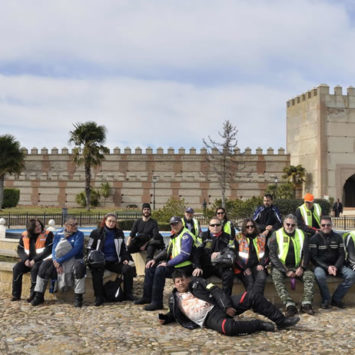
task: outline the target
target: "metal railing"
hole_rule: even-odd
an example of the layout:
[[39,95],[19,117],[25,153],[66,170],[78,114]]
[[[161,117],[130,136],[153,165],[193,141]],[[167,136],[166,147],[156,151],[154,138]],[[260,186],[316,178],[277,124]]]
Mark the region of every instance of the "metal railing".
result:
[[[50,219],[54,219],[56,225],[64,226],[63,225],[68,215],[76,217],[80,226],[96,226],[101,221],[105,214],[106,213],[87,213],[83,212],[77,213],[72,213],[68,214],[63,212],[64,213],[21,213],[23,214],[15,213],[1,213],[0,218],[4,218],[6,220],[6,224],[9,229],[12,226],[25,226],[30,219],[37,218],[39,219],[46,225]],[[141,216],[140,212],[121,211],[116,213],[119,220],[137,219]]]

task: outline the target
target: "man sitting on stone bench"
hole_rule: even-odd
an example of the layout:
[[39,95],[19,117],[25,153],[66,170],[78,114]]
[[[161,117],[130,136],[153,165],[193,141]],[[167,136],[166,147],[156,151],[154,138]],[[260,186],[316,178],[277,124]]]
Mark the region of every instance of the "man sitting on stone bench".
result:
[[149,203],[143,203],[142,208],[142,217],[134,222],[130,235],[127,240],[127,249],[129,253],[137,253],[141,251],[146,251],[147,253],[146,262],[153,259],[155,251],[158,250],[164,249],[165,245],[162,237],[159,232],[157,222],[151,218],[151,209]]
[[196,277],[191,278],[177,269],[172,275],[175,287],[170,297],[169,302],[170,313],[164,314],[159,314],[159,320],[161,324],[166,324],[175,321],[187,329],[193,329],[204,326],[208,328],[229,336],[256,332],[261,330],[268,331],[274,331],[274,324],[260,320],[239,321],[232,319],[237,315],[251,309],[255,312],[263,315],[276,323],[278,329],[283,329],[295,325],[299,320],[299,316],[287,318],[271,303],[260,293],[249,292],[245,292],[241,295],[229,297],[219,288],[213,284],[208,282],[204,279]]
[[49,279],[54,279],[58,278],[58,288],[60,291],[64,290],[68,287],[74,287],[75,297],[74,307],[82,307],[83,295],[85,291],[85,283],[86,267],[83,258],[84,234],[78,230],[78,224],[75,218],[69,217],[64,224],[64,230],[56,233],[54,237],[52,252],[52,259],[44,261],[41,265],[38,274],[35,289],[35,296],[31,303],[34,307],[44,302],[44,295]]
[[171,232],[170,240],[167,248],[156,256],[151,260],[147,262],[143,290],[143,297],[133,302],[136,304],[147,304],[143,309],[147,311],[151,311],[163,308],[163,293],[166,277],[170,277],[175,269],[183,269],[186,273],[191,274],[192,270],[191,254],[195,243],[195,238],[188,229],[183,227],[181,218],[177,216],[173,216],[170,220]]
[[[340,308],[344,308],[344,304],[342,300],[346,293],[355,281],[355,274],[353,270],[346,266],[344,266],[344,260],[345,256],[343,238],[332,230],[332,224],[331,217],[327,216],[322,216],[320,220],[320,226],[321,230],[311,237],[309,247],[310,247],[311,259],[315,267],[314,272],[316,281],[317,281],[322,298],[321,308],[326,309],[332,305]],[[327,284],[327,276],[338,276],[344,279],[339,285],[331,298],[329,290]]]
[[234,240],[233,242],[230,235],[226,233],[222,230],[222,222],[215,216],[210,219],[208,231],[202,233],[202,242],[194,252],[193,259],[195,268],[192,274],[194,276],[200,276],[207,278],[213,275],[220,277],[222,280],[223,291],[230,296],[232,293],[234,273],[232,269],[233,261],[231,257],[230,263],[220,263],[221,253],[227,253],[229,249],[235,260]]
[[298,312],[294,301],[291,297],[285,285],[286,280],[291,281],[291,288],[294,289],[296,277],[304,282],[304,292],[300,311],[311,315],[315,314],[312,308],[314,281],[314,273],[308,268],[309,260],[309,254],[308,239],[303,231],[297,228],[297,219],[294,215],[290,214],[285,217],[282,228],[272,234],[272,236],[268,243],[269,249],[269,254],[272,265],[272,278],[278,295],[283,303],[286,307],[286,316],[294,316]]

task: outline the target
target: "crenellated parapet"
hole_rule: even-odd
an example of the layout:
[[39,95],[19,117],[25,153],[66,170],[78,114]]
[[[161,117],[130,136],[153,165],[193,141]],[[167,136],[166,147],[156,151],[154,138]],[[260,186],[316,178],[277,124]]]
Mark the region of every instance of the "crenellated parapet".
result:
[[[121,149],[118,147],[114,147],[116,148],[111,149],[107,155],[195,155],[218,154],[218,150],[216,149],[209,150],[203,147],[198,150],[193,147],[189,148],[188,150],[182,147],[176,150],[174,148],[170,147],[166,149],[159,147],[154,150],[150,146],[144,149],[140,147],[133,148],[127,147]],[[36,147],[32,147],[29,151],[27,148],[23,147],[21,149],[25,155],[69,155],[73,154],[73,150],[66,147],[61,148],[60,150],[56,147],[49,149],[43,146],[40,150]],[[233,154],[234,155],[274,155],[274,149],[270,147],[263,151],[263,149],[259,147],[253,152],[250,147],[246,147],[244,151],[241,151],[240,148],[235,148]],[[285,148],[280,147],[277,152],[278,155],[282,155],[285,154]]]
[[321,84],[321,85],[297,96],[287,101],[287,107],[289,108],[296,105],[300,104],[305,103],[316,98],[319,99],[322,97],[327,97],[328,105],[334,105],[338,106],[339,104],[344,106],[344,108],[355,108],[355,88],[351,86],[348,87],[346,95],[343,95],[343,88],[339,85],[334,87],[334,91],[332,95],[330,92],[330,87],[326,84]]

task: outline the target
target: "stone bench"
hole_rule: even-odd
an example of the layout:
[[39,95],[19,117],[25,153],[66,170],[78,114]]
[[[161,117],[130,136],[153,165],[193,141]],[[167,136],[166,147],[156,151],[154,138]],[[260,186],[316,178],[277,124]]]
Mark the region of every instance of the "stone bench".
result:
[[[282,305],[281,301],[278,296],[271,277],[270,274],[267,278],[265,287],[264,296],[273,303],[278,305],[278,307]],[[303,284],[301,281],[296,279],[296,286],[295,290],[291,290],[290,282],[286,281],[286,285],[289,292],[291,296],[297,303],[301,303],[303,295]],[[355,285],[353,285],[344,298],[345,305],[355,305]],[[336,287],[341,283],[343,279],[338,277],[328,277],[328,286],[331,294],[335,291]],[[243,293],[245,289],[242,283],[239,279],[235,277],[232,292],[233,295]],[[317,283],[315,281],[314,290],[314,299],[313,304],[317,307],[321,304],[321,297]],[[222,280],[214,275],[207,280],[213,283],[222,288]]]
[[[12,270],[15,262],[2,261],[4,262],[0,262],[0,293],[9,297],[11,297],[12,277]],[[45,300],[54,300],[59,299],[68,302],[72,302],[74,299],[74,294],[72,290],[65,292],[48,293],[48,286],[45,295]],[[92,283],[92,277],[91,273],[88,268],[85,283],[85,293],[84,300],[90,302],[94,302],[94,293]],[[26,299],[29,295],[30,285],[30,273],[23,274],[22,293],[22,299]],[[104,277],[104,283],[110,280],[115,280],[118,274],[105,270]]]

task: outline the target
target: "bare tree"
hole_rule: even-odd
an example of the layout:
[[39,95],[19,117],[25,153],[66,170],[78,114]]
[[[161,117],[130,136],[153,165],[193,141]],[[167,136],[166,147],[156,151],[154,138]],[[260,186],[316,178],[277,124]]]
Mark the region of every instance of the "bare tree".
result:
[[207,155],[207,159],[215,173],[216,173],[222,196],[222,207],[226,207],[226,199],[225,195],[226,191],[233,179],[233,167],[236,163],[234,157],[234,149],[237,148],[237,138],[236,138],[238,131],[236,127],[232,125],[230,121],[228,120],[223,122],[223,132],[218,132],[219,137],[223,140],[220,143],[208,136],[208,139],[203,139],[204,146],[211,151]]

